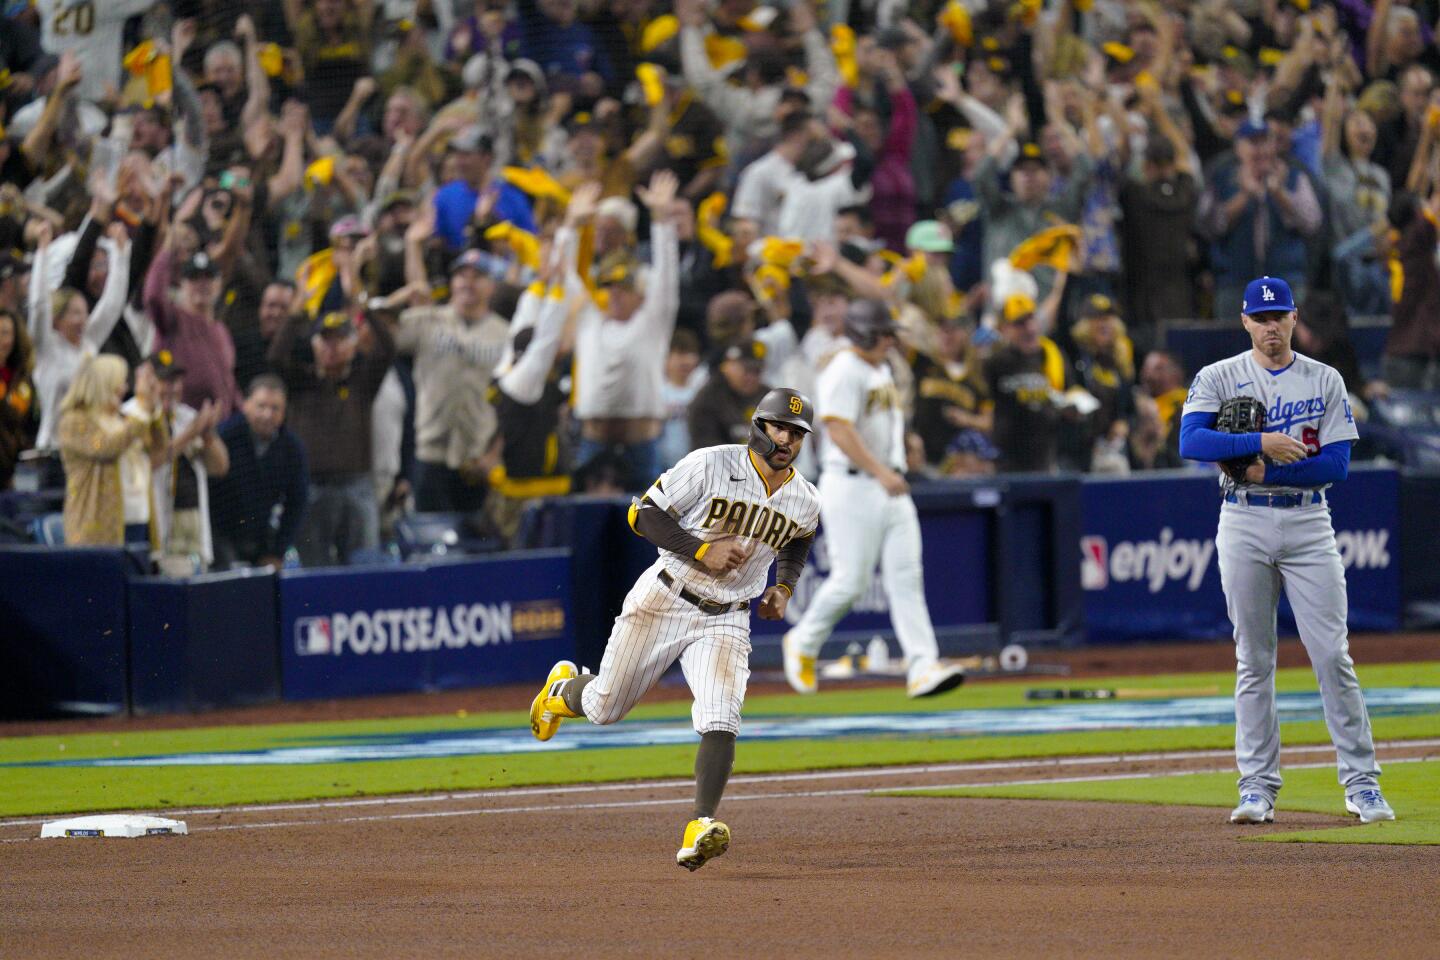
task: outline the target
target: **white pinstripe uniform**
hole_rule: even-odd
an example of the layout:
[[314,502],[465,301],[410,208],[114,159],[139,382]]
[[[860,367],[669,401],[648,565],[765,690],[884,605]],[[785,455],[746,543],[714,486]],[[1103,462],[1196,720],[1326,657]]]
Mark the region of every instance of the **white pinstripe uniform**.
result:
[[[768,488],[747,445],[725,445],[695,450],[662,475],[645,495],[652,503],[671,514],[685,531],[709,543],[730,536],[742,537],[751,553],[738,569],[728,574],[715,574],[697,561],[665,550],[633,586],[613,627],[597,677],[584,688],[580,698],[586,717],[594,724],[608,724],[621,720],[678,657],[695,699],[691,717],[697,734],[718,731],[737,733],[750,667],[749,603],[765,591],[769,570],[777,552],[795,538],[814,534],[819,516],[819,498],[815,487],[792,469],[773,492]],[[733,606],[729,612],[707,614],[680,595],[681,587],[703,599]],[[668,587],[661,577],[662,571],[674,580]]]

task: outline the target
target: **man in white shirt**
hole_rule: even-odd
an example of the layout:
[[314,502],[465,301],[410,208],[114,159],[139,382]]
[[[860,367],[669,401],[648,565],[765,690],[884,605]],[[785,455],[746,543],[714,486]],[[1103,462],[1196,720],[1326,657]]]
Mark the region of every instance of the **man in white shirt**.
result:
[[[581,467],[608,450],[619,448],[629,472],[628,483],[638,489],[653,481],[660,471],[659,438],[666,415],[662,387],[665,362],[679,307],[678,244],[673,207],[679,184],[673,173],[661,170],[652,177],[649,188],[636,190],[650,212],[653,262],[647,276],[641,276],[638,262],[623,255],[603,261],[595,281],[603,296],[603,313],[587,303],[580,310],[575,348],[575,413],[582,426],[576,466]],[[578,191],[567,214],[576,225],[593,215],[593,207],[584,200],[577,210]]]
[[760,236],[779,235],[780,217],[786,192],[797,175],[797,165],[813,138],[813,116],[805,111],[795,111],[786,115],[781,124],[779,141],[774,148],[744,169],[739,178],[731,211],[732,217],[753,221],[756,225]]

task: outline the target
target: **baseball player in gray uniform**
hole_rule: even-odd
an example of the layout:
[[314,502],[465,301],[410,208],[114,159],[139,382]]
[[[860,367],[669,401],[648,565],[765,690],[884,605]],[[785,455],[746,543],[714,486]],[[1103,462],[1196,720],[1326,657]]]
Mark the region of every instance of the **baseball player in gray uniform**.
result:
[[[630,527],[659,548],[659,559],[637,580],[615,622],[598,673],[579,675],[573,662],[557,662],[531,707],[531,729],[539,740],[550,740],[564,718],[585,718],[598,725],[620,721],[678,657],[694,698],[692,721],[701,738],[695,762],[696,787],[694,817],[686,826],[676,862],[692,871],[727,850],[730,828],[713,818],[731,771],[749,670],[749,606],[758,597],[761,618],[780,620],[809,554],[820,512],[817,490],[791,466],[812,428],[813,412],[808,398],[784,387],[768,392],[754,410],[749,445],[729,444],[694,450],[661,476],[629,510]],[[771,561],[776,563],[776,584],[766,587]]]
[[[1274,679],[1277,652],[1276,607],[1283,585],[1320,688],[1325,719],[1336,750],[1346,809],[1366,823],[1396,818],[1377,786],[1379,773],[1367,711],[1348,649],[1346,584],[1324,491],[1348,475],[1350,445],[1358,436],[1343,380],[1334,368],[1295,353],[1290,345],[1298,314],[1287,282],[1264,276],[1246,286],[1241,319],[1253,349],[1203,368],[1195,377],[1184,406],[1180,438],[1181,454],[1187,459],[1224,463],[1223,498],[1216,540],[1222,584],[1237,646],[1236,741],[1240,802],[1229,818],[1235,824],[1273,821],[1275,799],[1281,785]],[[1221,432],[1226,425],[1247,410],[1257,430]]]

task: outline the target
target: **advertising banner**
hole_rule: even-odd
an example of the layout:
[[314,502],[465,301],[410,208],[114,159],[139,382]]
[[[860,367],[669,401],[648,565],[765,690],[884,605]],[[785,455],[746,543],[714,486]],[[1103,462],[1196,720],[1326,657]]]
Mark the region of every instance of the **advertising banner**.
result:
[[538,551],[485,559],[387,567],[285,572],[280,578],[280,640],[283,696],[295,700],[522,682],[542,678],[556,660],[575,656],[571,617],[571,560],[569,551]]
[[[1232,633],[1221,588],[1215,545],[1220,499],[1215,475],[1196,471],[1108,480],[1088,479],[1083,484],[1083,530],[1079,547],[1088,639],[1092,643],[1222,637]],[[1390,469],[1355,468],[1347,480],[1328,490],[1338,549],[1346,571],[1351,629],[1386,630],[1399,627],[1398,474]],[[1281,630],[1295,629],[1286,600],[1280,604]]]
[[[993,621],[989,538],[994,516],[982,509],[959,512],[921,512],[925,598],[936,633],[943,638]],[[833,567],[823,526],[782,622],[752,619],[752,639],[757,663],[779,662],[780,637],[798,621]],[[890,601],[885,589],[883,573],[878,570],[848,614],[838,623],[832,640],[842,643],[878,635],[891,636]],[[842,652],[829,645],[822,654],[828,657]],[[892,646],[892,653],[899,655],[898,646]]]

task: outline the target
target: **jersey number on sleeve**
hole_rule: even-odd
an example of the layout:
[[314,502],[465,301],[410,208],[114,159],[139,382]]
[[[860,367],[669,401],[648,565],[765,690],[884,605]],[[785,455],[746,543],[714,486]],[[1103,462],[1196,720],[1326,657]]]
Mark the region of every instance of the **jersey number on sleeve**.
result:
[[56,36],[65,36],[72,33],[79,36],[88,36],[93,31],[95,18],[94,3],[90,0],[84,0],[84,2],[65,8],[58,13],[54,25],[54,32]]
[[1302,442],[1306,449],[1308,456],[1316,456],[1320,452],[1319,435],[1317,429],[1310,427],[1306,427],[1302,429]]

